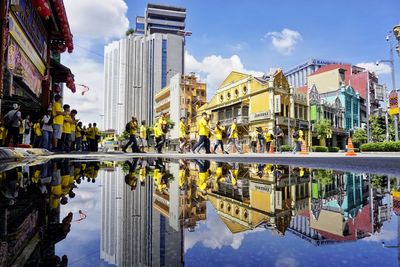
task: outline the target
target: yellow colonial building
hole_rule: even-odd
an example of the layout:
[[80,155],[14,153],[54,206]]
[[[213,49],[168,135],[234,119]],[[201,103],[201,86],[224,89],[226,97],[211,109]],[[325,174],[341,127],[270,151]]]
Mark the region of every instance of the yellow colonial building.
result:
[[[307,96],[306,92],[295,91],[289,86],[288,81],[280,68],[272,73],[259,78],[251,75],[234,71],[230,73],[220,86],[215,94],[207,105],[205,109],[211,116],[213,127],[219,120],[224,126],[228,126],[232,123],[233,118],[237,118],[239,133],[242,143],[247,143],[249,133],[259,127],[264,129],[274,130],[277,125],[281,127],[285,134],[285,143],[287,144],[291,141],[287,136],[291,137],[295,127],[301,127],[307,136],[309,126],[308,119],[308,112]],[[303,112],[296,112],[301,109]]]

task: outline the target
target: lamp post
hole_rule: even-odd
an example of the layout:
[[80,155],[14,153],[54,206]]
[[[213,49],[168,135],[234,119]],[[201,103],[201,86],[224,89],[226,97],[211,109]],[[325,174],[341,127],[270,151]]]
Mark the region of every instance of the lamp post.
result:
[[[393,91],[396,91],[395,75],[394,64],[393,47],[392,38],[393,40],[392,31],[390,31],[388,37],[387,35],[386,40],[389,44],[390,52],[390,59],[388,60],[380,60],[376,62],[376,65],[378,65],[385,62],[388,63],[390,63],[391,68],[392,88]],[[398,131],[398,114],[395,114],[394,117],[395,138],[395,142],[399,140]]]

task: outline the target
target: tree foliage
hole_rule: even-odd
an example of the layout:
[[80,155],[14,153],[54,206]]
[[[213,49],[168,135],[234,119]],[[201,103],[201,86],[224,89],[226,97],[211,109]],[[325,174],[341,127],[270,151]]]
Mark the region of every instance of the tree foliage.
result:
[[133,35],[131,34],[135,33],[135,30],[132,28],[128,29],[126,32],[126,36]]
[[325,139],[327,138],[331,138],[332,136],[332,130],[331,121],[326,119],[322,119],[315,123],[315,132],[317,133],[318,137],[321,141],[320,145],[325,146]]
[[360,145],[367,142],[367,134],[365,130],[361,128],[359,128],[354,132],[352,137],[353,143],[357,144],[357,146],[361,146]]

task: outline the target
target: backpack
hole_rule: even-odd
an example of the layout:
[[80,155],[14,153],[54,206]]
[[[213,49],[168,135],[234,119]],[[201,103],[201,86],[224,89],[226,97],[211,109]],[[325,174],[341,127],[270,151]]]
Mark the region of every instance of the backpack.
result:
[[130,122],[128,122],[125,127],[125,131],[127,131],[129,133],[131,129]]
[[293,134],[293,138],[298,138],[299,137],[299,133],[297,129]]

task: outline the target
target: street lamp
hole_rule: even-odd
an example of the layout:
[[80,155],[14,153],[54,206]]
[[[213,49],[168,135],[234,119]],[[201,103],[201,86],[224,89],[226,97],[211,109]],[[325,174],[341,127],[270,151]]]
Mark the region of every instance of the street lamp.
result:
[[[392,42],[393,38],[392,31],[390,31],[386,38],[386,40],[389,44],[390,50],[390,60],[380,60],[376,62],[376,65],[378,65],[385,62],[390,63],[391,67],[392,88],[393,91],[396,91],[395,75],[394,64],[393,48],[393,44]],[[398,131],[398,114],[395,114],[394,117],[395,137],[395,141],[397,141],[399,140]]]

